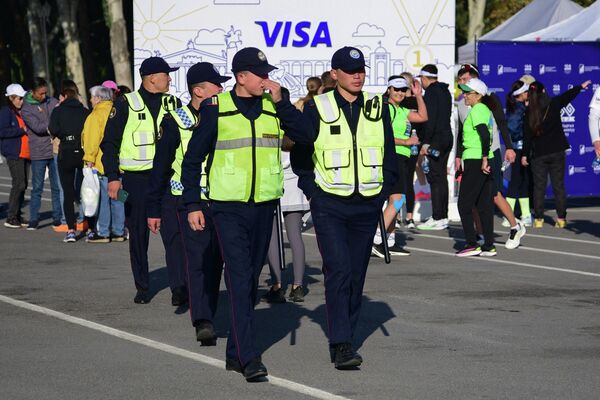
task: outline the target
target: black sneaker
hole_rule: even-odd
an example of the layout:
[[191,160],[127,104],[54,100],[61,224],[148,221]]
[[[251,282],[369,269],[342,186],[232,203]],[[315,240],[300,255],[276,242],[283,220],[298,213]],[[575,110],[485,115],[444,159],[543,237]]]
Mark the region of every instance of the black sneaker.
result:
[[267,367],[262,363],[260,358],[255,358],[248,362],[243,368],[243,374],[247,382],[254,382],[259,380],[264,377],[268,376]]
[[127,237],[123,235],[111,235],[111,241],[114,242],[123,242],[127,240]]
[[33,231],[38,229],[39,222],[37,221],[30,221],[27,227],[27,230]]
[[395,245],[388,248],[389,250],[390,255],[401,256],[409,256],[411,253],[397,245]]
[[271,289],[261,297],[261,300],[266,302],[269,303],[284,303],[286,302],[285,295],[285,289],[281,288],[275,290],[272,286]]
[[343,370],[346,369],[353,369],[361,365],[362,361],[362,357],[359,357],[352,347],[351,343],[343,343],[334,345],[334,362],[335,368]]
[[196,334],[196,338],[199,343],[200,341],[202,346],[216,346],[216,334],[214,330],[214,327],[211,321],[205,320],[199,320],[194,323]]
[[21,224],[19,220],[15,217],[11,217],[13,218],[9,218],[5,221],[4,226],[8,228],[15,229],[21,228]]
[[415,229],[416,227],[415,223],[413,219],[410,219],[405,221],[405,227],[409,229]]
[[171,300],[172,306],[181,306],[187,304],[189,299],[188,298],[188,293],[186,288],[184,287],[175,287],[172,292],[172,296]]
[[496,247],[494,245],[488,246],[483,245],[480,247],[481,253],[478,255],[481,257],[493,257],[497,255]]
[[20,216],[18,216],[17,219],[19,222],[21,227],[27,227],[29,223],[30,222]]
[[289,300],[290,300],[294,302],[303,302],[304,300],[305,292],[303,287],[302,286],[298,286],[295,288],[291,289],[289,296]]
[[111,242],[109,237],[101,236],[97,233],[96,232],[92,232],[87,235],[86,242],[91,243],[107,243]]
[[385,259],[385,253],[384,248],[382,244],[377,244],[379,245],[374,244],[372,247],[372,250],[371,255],[373,255],[383,259],[384,257]]
[[134,298],[134,303],[139,304],[148,304],[151,300],[150,296],[147,290],[145,291],[141,290],[137,290],[136,295]]

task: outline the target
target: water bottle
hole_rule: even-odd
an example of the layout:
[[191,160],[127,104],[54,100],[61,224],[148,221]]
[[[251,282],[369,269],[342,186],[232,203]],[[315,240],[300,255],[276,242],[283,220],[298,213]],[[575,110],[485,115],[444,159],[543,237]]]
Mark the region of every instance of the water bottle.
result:
[[[415,156],[416,155],[418,154],[418,145],[415,144],[410,146],[411,155]],[[412,129],[411,134],[410,136],[413,137],[417,136],[416,129]]]
[[592,164],[592,168],[595,174],[600,174],[600,157],[596,157]]
[[440,155],[441,154],[439,150],[433,149],[430,147],[428,150],[427,154],[435,158],[438,158]]
[[[424,156],[421,164],[421,168],[424,174],[428,174],[430,172],[430,168],[428,158],[427,156]],[[438,154],[439,156],[439,151]]]
[[504,172],[509,168],[511,163],[507,160],[504,160],[502,164],[501,171]]

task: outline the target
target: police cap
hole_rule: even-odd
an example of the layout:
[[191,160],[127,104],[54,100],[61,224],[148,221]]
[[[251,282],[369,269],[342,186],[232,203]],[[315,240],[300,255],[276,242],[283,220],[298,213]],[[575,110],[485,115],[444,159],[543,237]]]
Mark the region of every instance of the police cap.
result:
[[159,73],[167,73],[173,72],[179,69],[179,67],[170,67],[168,63],[164,59],[160,57],[149,57],[143,61],[141,65],[139,70],[142,77],[148,75]]
[[362,51],[354,47],[347,46],[337,50],[332,56],[331,65],[332,69],[340,69],[344,71],[354,71],[368,67],[365,63],[365,59]]
[[269,64],[265,55],[262,51],[257,48],[251,47],[246,47],[237,52],[234,56],[232,62],[232,72],[235,73],[243,71],[249,71],[259,76],[264,76],[270,74],[268,73],[278,68]]
[[207,62],[199,62],[190,67],[187,73],[187,80],[188,86],[198,83],[205,82],[209,82],[214,84],[219,85],[225,82],[231,78],[226,76],[221,76],[217,69],[211,63]]

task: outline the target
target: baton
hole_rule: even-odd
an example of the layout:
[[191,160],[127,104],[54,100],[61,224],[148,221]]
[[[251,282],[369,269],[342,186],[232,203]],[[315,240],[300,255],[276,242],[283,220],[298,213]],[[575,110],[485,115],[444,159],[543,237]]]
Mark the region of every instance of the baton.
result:
[[385,225],[383,210],[380,214],[379,221],[379,228],[381,233],[382,243],[384,251],[384,255],[385,261],[386,264],[390,264],[391,260],[387,240],[387,231]]
[[283,270],[286,268],[284,247],[283,230],[282,214],[280,201],[277,204],[275,213],[277,232],[277,239],[278,243],[279,257],[280,269]]

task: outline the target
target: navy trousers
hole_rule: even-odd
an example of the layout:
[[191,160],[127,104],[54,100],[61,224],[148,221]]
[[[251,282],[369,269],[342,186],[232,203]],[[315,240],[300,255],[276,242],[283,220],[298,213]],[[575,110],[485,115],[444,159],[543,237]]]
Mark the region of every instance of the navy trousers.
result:
[[162,199],[161,206],[161,223],[160,234],[165,250],[165,257],[167,268],[169,284],[171,291],[179,287],[186,287],[185,254],[184,240],[181,231],[178,216],[178,205],[180,196],[175,196],[170,193],[165,193]]
[[213,220],[211,214],[212,210],[207,203],[203,210],[205,221],[205,229],[201,231],[193,231],[187,220],[187,209],[180,201],[177,214],[185,248],[185,263],[188,285],[190,316],[193,324],[201,320],[212,321],[216,312],[218,302],[219,290],[223,264]]
[[149,242],[149,231],[147,221],[145,202],[146,193],[149,181],[150,171],[135,173],[125,172],[122,179],[123,189],[129,193],[125,206],[125,213],[126,223],[129,233],[129,244],[131,268],[133,273],[135,285],[138,290],[148,291],[149,287],[149,271],[147,254]]
[[257,298],[258,279],[266,258],[272,230],[273,216],[277,202],[258,203],[213,202],[211,206],[224,262],[224,274],[230,302],[231,312],[231,327],[227,344],[226,357],[232,359],[237,359],[243,367],[252,359],[261,356],[255,347],[254,309]]
[[328,195],[322,192],[312,198],[310,205],[316,235],[323,262],[329,343],[332,345],[342,343],[351,342],[357,325],[361,306],[362,294],[373,241],[383,203],[383,198],[366,200],[358,197],[347,199]]

